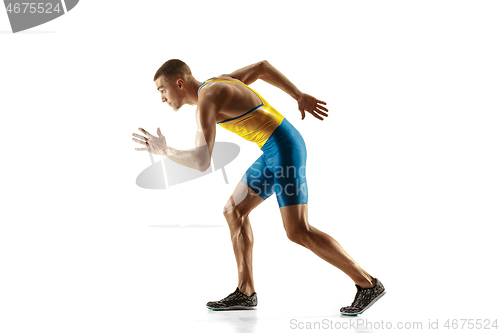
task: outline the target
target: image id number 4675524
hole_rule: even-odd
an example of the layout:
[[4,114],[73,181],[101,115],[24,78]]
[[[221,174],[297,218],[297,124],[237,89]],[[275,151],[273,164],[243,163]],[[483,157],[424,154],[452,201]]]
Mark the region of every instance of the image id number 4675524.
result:
[[447,329],[466,329],[475,330],[484,329],[488,330],[490,329],[494,330],[498,330],[498,326],[497,319],[492,320],[488,319],[447,319],[444,324],[443,327]]
[[9,3],[6,8],[8,13],[17,13],[15,14],[24,13],[29,13],[33,14],[37,13],[41,14],[43,13],[50,14],[55,13],[59,13],[64,10],[61,8],[59,3],[56,3],[55,6],[51,3],[41,3],[43,2],[31,3],[22,2],[18,3]]

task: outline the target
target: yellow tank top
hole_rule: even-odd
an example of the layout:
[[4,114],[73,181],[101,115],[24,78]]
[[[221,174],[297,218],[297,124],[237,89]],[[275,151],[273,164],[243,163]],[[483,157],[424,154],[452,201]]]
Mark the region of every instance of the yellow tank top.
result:
[[247,112],[237,117],[219,122],[217,122],[220,126],[232,132],[249,141],[254,142],[261,148],[274,131],[281,123],[285,117],[282,115],[275,109],[259,94],[254,90],[245,84],[235,80],[212,78],[202,83],[197,93],[205,86],[210,83],[219,82],[232,82],[240,84],[248,88],[256,94],[261,99],[261,104]]

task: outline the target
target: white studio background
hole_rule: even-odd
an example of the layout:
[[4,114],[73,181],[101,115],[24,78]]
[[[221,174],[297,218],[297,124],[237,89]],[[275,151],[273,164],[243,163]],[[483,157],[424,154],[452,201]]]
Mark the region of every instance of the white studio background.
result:
[[[239,157],[226,167],[230,185],[224,184],[221,172],[165,190],[145,190],[135,185],[136,176],[151,163],[148,154],[136,151],[131,136],[140,126],[154,134],[159,126],[171,146],[181,149],[193,148],[195,128],[193,107],[186,106],[176,113],[161,103],[152,78],[159,66],[172,57],[186,61],[199,81],[266,59],[302,90],[328,102],[329,118],[321,122],[308,115],[302,122],[294,101],[280,90],[259,81],[254,87],[301,131],[308,148],[309,223],[335,237],[366,270],[383,281],[389,293],[365,315],[372,319],[415,320],[466,318],[495,318],[499,292],[495,288],[499,201],[500,84],[499,3],[494,1],[287,1],[239,3],[227,1],[179,1],[84,1],[63,17],[21,33],[11,34],[6,12],[0,11],[0,105],[2,129],[0,267],[0,332],[84,332],[191,331],[189,322],[207,324],[206,330],[223,331],[224,327],[211,326],[205,313],[188,318],[185,312],[204,310],[205,302],[226,296],[236,285],[236,267],[222,208],[242,174],[260,154],[259,148],[218,127],[217,140],[234,142],[242,148]],[[352,301],[355,290],[350,279],[286,238],[274,195],[250,215],[255,238],[254,273],[263,313],[279,305],[284,311],[281,319],[266,318],[255,331],[270,327],[285,332],[291,315],[330,316]],[[169,225],[210,225],[206,228],[174,228]]]

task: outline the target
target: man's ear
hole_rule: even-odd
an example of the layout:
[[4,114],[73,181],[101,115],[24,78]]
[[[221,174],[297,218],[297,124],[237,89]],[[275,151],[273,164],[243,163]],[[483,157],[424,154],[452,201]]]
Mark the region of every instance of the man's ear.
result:
[[182,88],[185,83],[183,80],[184,79],[177,79],[176,83],[178,88]]

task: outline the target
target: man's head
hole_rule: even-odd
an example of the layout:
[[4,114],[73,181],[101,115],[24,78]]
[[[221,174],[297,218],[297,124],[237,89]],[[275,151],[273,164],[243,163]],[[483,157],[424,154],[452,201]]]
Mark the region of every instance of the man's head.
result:
[[177,59],[171,59],[166,62],[159,68],[154,77],[154,79],[157,89],[161,94],[162,102],[166,102],[176,111],[183,105],[189,102],[187,87],[194,81],[194,79],[191,73],[189,66],[182,61]]

